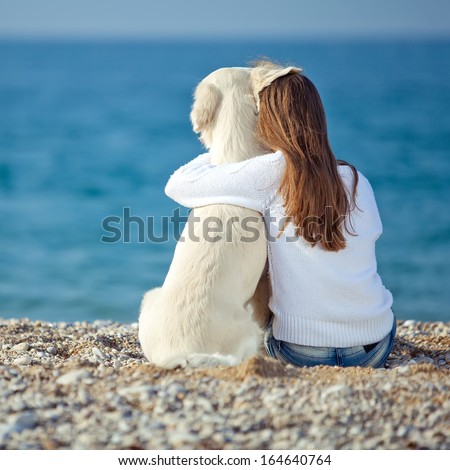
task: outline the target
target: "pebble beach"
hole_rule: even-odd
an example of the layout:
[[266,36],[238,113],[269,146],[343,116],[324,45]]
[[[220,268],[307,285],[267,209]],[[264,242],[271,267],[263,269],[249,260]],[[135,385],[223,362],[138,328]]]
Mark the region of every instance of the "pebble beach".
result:
[[361,449],[450,449],[450,323],[437,322],[399,321],[395,348],[383,369],[320,367],[300,369],[283,365],[261,354],[236,367],[164,370],[149,364],[142,354],[137,337],[137,324],[123,324],[106,321],[63,323],[49,323],[24,319],[0,319],[0,449]]

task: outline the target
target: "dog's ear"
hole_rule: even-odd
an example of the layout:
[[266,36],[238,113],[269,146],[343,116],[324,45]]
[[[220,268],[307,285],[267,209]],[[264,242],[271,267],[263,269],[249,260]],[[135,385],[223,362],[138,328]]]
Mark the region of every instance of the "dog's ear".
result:
[[258,110],[259,108],[259,93],[276,79],[291,73],[301,73],[303,69],[291,66],[284,67],[268,62],[263,62],[256,65],[251,71],[251,82]]
[[222,94],[218,88],[211,84],[201,82],[197,87],[194,94],[194,101],[190,115],[190,117],[194,132],[198,133],[204,130],[209,124],[213,122],[222,98]]

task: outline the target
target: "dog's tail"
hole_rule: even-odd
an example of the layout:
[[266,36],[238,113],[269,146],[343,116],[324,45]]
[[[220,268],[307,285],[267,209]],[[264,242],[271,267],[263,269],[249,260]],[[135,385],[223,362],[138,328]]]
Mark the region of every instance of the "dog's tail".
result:
[[170,369],[178,367],[187,368],[208,368],[222,366],[230,367],[231,366],[235,366],[243,362],[235,356],[231,355],[225,355],[217,353],[212,354],[200,353],[193,353],[188,355],[172,357],[160,366]]

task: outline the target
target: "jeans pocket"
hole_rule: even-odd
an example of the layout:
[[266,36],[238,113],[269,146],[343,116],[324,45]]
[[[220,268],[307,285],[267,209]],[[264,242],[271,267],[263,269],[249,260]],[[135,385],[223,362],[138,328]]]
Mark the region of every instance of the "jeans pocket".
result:
[[367,359],[360,364],[361,367],[371,367],[375,368],[382,367],[390,355],[393,348],[393,344],[394,336],[392,331],[389,336],[380,341],[379,345],[367,354]]
[[313,367],[323,365],[336,366],[336,355],[329,352],[335,348],[332,348],[299,347],[305,351],[297,350],[293,350],[287,345],[281,341],[278,349],[276,352],[277,354],[283,362],[299,367]]
[[288,364],[293,365],[297,367],[302,367],[306,365],[299,362],[301,361],[296,361],[292,358],[283,353],[281,346],[278,343],[278,349],[277,347],[276,354],[278,359],[285,364]]

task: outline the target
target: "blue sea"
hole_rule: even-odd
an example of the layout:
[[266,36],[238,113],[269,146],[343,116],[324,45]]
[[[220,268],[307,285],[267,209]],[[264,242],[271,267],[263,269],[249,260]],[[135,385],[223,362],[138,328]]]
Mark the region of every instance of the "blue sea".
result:
[[230,42],[0,42],[0,316],[59,321],[110,319],[126,322],[136,322],[141,295],[148,289],[162,284],[176,243],[170,229],[158,221],[153,229],[153,237],[170,238],[164,242],[138,241],[138,222],[132,222],[129,242],[108,243],[100,240],[111,235],[102,226],[106,217],[123,217],[125,208],[132,217],[160,219],[173,213],[178,206],[164,195],[164,185],[173,170],[203,151],[189,123],[189,113],[195,84],[212,71],[223,66],[245,66],[253,59],[267,56],[278,61],[301,65],[320,90],[327,113],[331,145],[337,157],[355,164],[372,182],[385,230],[377,245],[378,269],[386,287],[394,294],[396,315],[402,319],[450,321],[450,42],[379,41],[375,42],[336,41],[324,42]]

